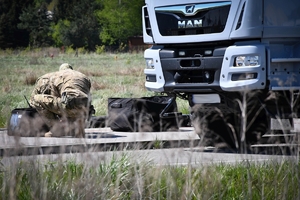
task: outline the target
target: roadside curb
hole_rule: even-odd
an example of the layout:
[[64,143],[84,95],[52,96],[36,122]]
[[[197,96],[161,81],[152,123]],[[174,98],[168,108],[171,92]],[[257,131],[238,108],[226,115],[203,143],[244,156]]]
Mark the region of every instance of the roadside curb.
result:
[[179,131],[159,132],[116,132],[112,131],[108,128],[98,128],[86,129],[86,138],[72,138],[68,137],[58,138],[46,138],[42,137],[38,138],[32,137],[20,137],[8,136],[6,131],[2,131],[0,137],[2,137],[0,144],[0,155],[3,156],[37,155],[50,154],[69,153],[90,152],[130,149],[144,149],[167,148],[192,147],[198,145],[200,139],[191,127],[182,127]]

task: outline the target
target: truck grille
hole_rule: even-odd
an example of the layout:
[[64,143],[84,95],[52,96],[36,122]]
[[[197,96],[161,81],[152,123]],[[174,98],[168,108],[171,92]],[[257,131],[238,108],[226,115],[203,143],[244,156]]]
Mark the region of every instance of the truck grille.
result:
[[226,25],[227,20],[231,4],[231,2],[217,2],[215,3],[195,4],[189,5],[169,6],[165,7],[161,7],[155,8],[155,11],[159,30],[161,35],[166,36],[194,35],[215,33],[219,33],[223,31]]
[[187,71],[177,71],[174,76],[174,79],[175,83],[212,83],[214,80],[215,71],[213,70],[194,70],[190,71],[186,70]]

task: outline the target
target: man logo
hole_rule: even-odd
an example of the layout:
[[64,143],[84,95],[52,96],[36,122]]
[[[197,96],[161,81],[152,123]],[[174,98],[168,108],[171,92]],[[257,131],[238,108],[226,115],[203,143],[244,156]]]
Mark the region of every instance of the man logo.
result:
[[185,12],[190,14],[194,12],[195,5],[190,5],[185,7],[186,10],[187,11]]
[[202,19],[196,19],[192,20],[184,20],[180,21],[179,19],[178,23],[178,29],[191,28],[197,28],[202,27]]

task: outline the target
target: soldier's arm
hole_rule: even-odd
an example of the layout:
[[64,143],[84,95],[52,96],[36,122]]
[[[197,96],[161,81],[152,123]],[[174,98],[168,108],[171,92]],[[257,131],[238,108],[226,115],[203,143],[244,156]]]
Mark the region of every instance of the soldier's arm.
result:
[[38,106],[37,101],[36,103],[34,98],[36,95],[43,94],[50,95],[51,93],[51,91],[49,85],[49,79],[47,74],[37,79],[35,86],[31,94],[30,98],[30,102],[31,106],[36,107]]
[[37,95],[33,95],[33,100],[31,101],[34,107],[42,109],[46,109],[56,114],[61,115],[62,115],[62,110],[64,109],[64,105],[62,104],[61,99],[60,97],[56,97],[51,95],[41,94],[35,94]]

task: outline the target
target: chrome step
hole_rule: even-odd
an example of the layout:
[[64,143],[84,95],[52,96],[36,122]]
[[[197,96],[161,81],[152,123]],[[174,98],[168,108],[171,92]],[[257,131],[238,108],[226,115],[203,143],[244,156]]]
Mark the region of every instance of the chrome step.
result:
[[289,134],[267,134],[261,136],[263,137],[294,137],[298,135],[295,133],[291,133]]
[[281,143],[279,144],[259,144],[251,145],[252,148],[257,147],[295,147],[300,146],[300,144],[287,144]]

